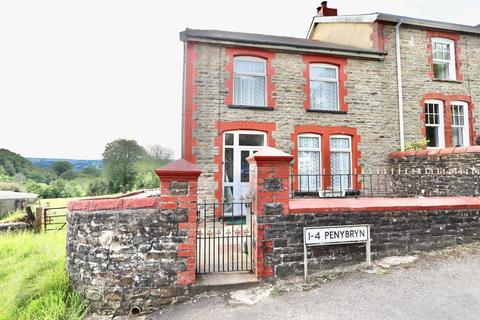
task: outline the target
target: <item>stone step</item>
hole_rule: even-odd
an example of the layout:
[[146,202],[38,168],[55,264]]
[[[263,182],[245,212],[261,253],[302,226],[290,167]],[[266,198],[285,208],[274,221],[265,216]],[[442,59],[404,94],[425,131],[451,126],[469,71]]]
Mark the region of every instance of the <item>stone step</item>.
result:
[[191,287],[192,293],[199,293],[207,291],[223,291],[244,289],[256,286],[262,283],[260,282],[252,272],[247,271],[243,272],[223,272],[203,274],[197,275],[196,280],[196,285]]

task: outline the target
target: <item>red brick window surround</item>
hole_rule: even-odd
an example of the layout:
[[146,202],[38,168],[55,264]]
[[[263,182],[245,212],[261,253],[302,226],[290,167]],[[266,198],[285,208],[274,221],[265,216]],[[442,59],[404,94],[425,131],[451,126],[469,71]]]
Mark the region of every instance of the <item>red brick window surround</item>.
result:
[[338,70],[337,76],[338,82],[338,110],[334,111],[333,112],[345,113],[348,112],[348,106],[344,98],[348,95],[347,87],[346,89],[345,82],[347,79],[346,69],[347,63],[347,59],[343,58],[326,56],[318,55],[303,55],[303,61],[305,65],[304,74],[306,81],[304,89],[305,93],[305,98],[304,109],[308,111],[328,112],[332,112],[331,110],[313,110],[311,107],[311,93],[310,82],[311,78],[310,71],[310,66],[313,64],[321,64],[335,66]]
[[[329,127],[313,125],[302,125],[300,126],[295,126],[294,131],[291,135],[291,140],[293,147],[291,153],[294,157],[292,172],[295,176],[299,174],[298,159],[299,148],[298,141],[298,137],[304,134],[313,134],[321,137],[321,173],[327,175],[331,174],[330,157],[331,157],[330,138],[333,136],[349,136],[351,139],[351,158],[352,174],[361,174],[361,168],[359,165],[359,160],[362,153],[357,149],[361,138],[357,133],[357,129],[341,126],[337,126]],[[324,189],[331,187],[331,182],[330,177],[324,176],[321,183]],[[353,189],[359,189],[359,183],[355,176],[353,178],[352,185]],[[299,190],[298,179],[295,179],[293,186],[294,190]]]
[[234,62],[236,57],[250,57],[264,59],[266,63],[266,102],[265,106],[240,106],[242,107],[246,107],[262,109],[274,109],[276,105],[276,101],[273,97],[273,93],[275,90],[275,85],[272,79],[275,73],[275,70],[272,65],[272,62],[275,57],[275,53],[268,51],[252,48],[226,48],[226,53],[228,61],[226,65],[226,71],[229,75],[229,77],[226,81],[225,86],[228,92],[224,103],[232,107],[239,107],[234,105]]
[[455,73],[455,79],[448,79],[444,81],[463,81],[464,78],[461,72],[461,65],[462,67],[461,58],[461,53],[459,44],[460,36],[461,35],[445,32],[431,31],[427,31],[427,49],[429,54],[428,59],[428,63],[431,67],[428,75],[429,75],[430,79],[435,80],[439,80],[434,78],[433,53],[432,43],[432,39],[435,38],[446,39],[452,41],[454,46]]
[[470,96],[462,95],[447,95],[439,93],[426,93],[420,101],[420,105],[421,109],[420,118],[422,125],[421,133],[424,138],[426,138],[426,126],[425,103],[431,100],[436,100],[442,102],[443,106],[443,119],[444,147],[446,148],[453,147],[452,128],[452,105],[456,102],[461,102],[466,103],[467,108],[468,128],[468,141],[464,141],[465,146],[469,146],[474,145],[475,137],[474,125],[475,121],[474,112],[475,105],[473,104]]

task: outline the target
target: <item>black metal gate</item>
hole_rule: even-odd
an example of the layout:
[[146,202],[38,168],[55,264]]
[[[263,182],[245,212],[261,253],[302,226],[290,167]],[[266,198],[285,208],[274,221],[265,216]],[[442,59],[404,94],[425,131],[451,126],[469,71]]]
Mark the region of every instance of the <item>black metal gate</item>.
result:
[[196,272],[199,274],[218,272],[251,271],[253,262],[252,253],[253,238],[252,233],[252,223],[251,202],[235,202],[213,203],[204,202],[197,204]]

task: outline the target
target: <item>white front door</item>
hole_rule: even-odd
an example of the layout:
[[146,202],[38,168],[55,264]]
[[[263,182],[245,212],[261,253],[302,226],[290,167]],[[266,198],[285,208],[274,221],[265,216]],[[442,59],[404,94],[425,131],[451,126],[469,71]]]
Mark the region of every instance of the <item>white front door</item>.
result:
[[[224,201],[230,203],[241,202],[245,195],[249,190],[249,165],[246,159],[251,155],[266,145],[266,133],[255,131],[231,131],[224,133],[223,172],[223,197]],[[241,215],[239,206],[234,205],[233,215]]]

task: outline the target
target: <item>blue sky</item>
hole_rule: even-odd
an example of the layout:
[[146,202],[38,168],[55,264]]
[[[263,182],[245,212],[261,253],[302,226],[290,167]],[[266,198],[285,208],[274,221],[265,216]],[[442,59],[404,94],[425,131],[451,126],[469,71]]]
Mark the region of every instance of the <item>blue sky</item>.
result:
[[[6,148],[26,156],[93,159],[101,157],[105,144],[117,138],[135,138],[141,145],[161,144],[173,149],[179,154],[183,48],[178,33],[186,28],[218,29],[304,37],[316,8],[322,1],[252,0],[234,1],[206,0],[202,1],[94,0],[71,1],[63,0],[0,1],[0,148]],[[480,1],[419,1],[330,0],[328,6],[338,8],[340,14],[381,12],[474,25],[480,24]]]

